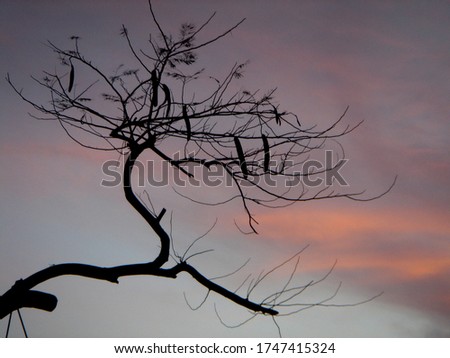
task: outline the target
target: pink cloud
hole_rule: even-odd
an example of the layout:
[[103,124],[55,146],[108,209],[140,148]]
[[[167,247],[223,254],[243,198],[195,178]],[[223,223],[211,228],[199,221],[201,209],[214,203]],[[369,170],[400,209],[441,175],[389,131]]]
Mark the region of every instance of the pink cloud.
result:
[[[450,270],[450,244],[448,240],[450,236],[450,224],[447,213],[429,207],[425,211],[422,207],[414,209],[400,206],[362,208],[345,205],[338,206],[313,206],[260,215],[256,218],[262,223],[263,235],[280,244],[294,246],[310,244],[312,248],[305,254],[307,263],[303,265],[303,271],[323,271],[330,267],[330,257],[338,258],[336,273],[342,275],[344,282],[387,292],[386,299],[426,310],[433,310],[441,312],[450,312],[450,292],[448,286],[448,274]],[[424,290],[424,283],[430,288]],[[414,290],[417,294],[411,295]]]
[[412,279],[425,277],[450,269],[450,259],[446,253],[450,248],[450,244],[444,239],[450,237],[450,225],[446,213],[396,208],[384,208],[369,210],[364,210],[343,206],[339,209],[333,208],[306,208],[302,210],[298,209],[261,215],[256,218],[261,221],[264,233],[273,240],[286,242],[299,245],[309,243],[314,247],[333,253],[339,260],[339,268],[343,269],[360,270],[368,269],[391,273],[392,277],[399,279]]

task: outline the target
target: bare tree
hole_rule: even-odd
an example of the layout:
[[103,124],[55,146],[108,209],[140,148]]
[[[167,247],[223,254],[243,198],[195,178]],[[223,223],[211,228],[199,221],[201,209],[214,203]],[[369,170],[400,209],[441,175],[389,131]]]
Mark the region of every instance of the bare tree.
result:
[[[235,84],[243,75],[246,63],[234,64],[226,75],[220,79],[206,74],[205,70],[197,67],[197,52],[234,31],[244,20],[204,42],[197,42],[197,37],[213,19],[214,14],[199,27],[189,23],[183,24],[177,36],[170,35],[163,30],[149,2],[151,16],[159,32],[149,40],[150,50],[146,51],[136,48],[126,28],[122,27],[121,32],[136,63],[136,68],[118,67],[114,74],[108,75],[82,53],[79,37],[71,37],[73,45],[72,50],[65,50],[49,41],[49,46],[59,58],[63,71],[45,72],[43,77],[33,79],[50,94],[50,102],[42,105],[30,99],[6,77],[18,95],[37,110],[37,119],[58,121],[69,137],[90,150],[116,151],[124,158],[122,184],[126,200],[143,218],[160,240],[160,249],[151,261],[112,267],[101,267],[77,263],[68,263],[53,265],[15,283],[13,287],[0,297],[0,319],[23,307],[29,307],[51,311],[57,306],[57,298],[51,294],[34,290],[35,286],[58,276],[75,275],[117,283],[120,277],[136,275],[150,275],[175,278],[182,272],[186,272],[207,289],[208,294],[214,292],[251,311],[251,317],[257,314],[271,315],[288,314],[316,305],[325,305],[334,295],[313,304],[302,303],[299,298],[303,291],[323,280],[312,281],[302,285],[293,285],[292,281],[301,251],[282,264],[253,279],[246,279],[237,290],[231,291],[201,273],[189,263],[188,253],[181,255],[173,252],[169,224],[165,218],[166,208],[155,208],[148,193],[140,197],[132,187],[132,173],[141,154],[147,151],[167,162],[188,179],[196,176],[193,166],[202,167],[204,171],[219,170],[232,183],[235,193],[225,201],[204,203],[206,205],[220,205],[232,200],[239,200],[247,218],[247,228],[239,227],[242,232],[256,234],[256,219],[251,208],[258,206],[276,207],[290,205],[297,202],[342,197],[361,201],[361,193],[336,193],[334,183],[326,183],[317,187],[306,186],[304,181],[318,175],[335,172],[342,163],[338,160],[331,166],[301,168],[315,153],[325,151],[328,143],[352,131],[358,126],[341,126],[347,110],[327,128],[306,127],[295,114],[282,109],[274,99],[275,90],[263,91],[236,90]],[[289,262],[293,262],[292,274],[280,290],[260,299],[253,299],[253,292],[270,274]],[[200,95],[195,88],[196,80],[209,79],[209,93]],[[92,136],[97,138],[94,145],[90,140]]]

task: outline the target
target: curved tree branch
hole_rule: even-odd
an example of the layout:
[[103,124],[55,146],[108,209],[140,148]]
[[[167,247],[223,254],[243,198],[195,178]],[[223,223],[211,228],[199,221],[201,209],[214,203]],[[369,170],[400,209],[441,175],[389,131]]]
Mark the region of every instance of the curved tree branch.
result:
[[13,287],[0,297],[0,320],[12,312],[23,307],[29,307],[49,311],[53,311],[57,304],[57,298],[51,294],[30,290],[40,284],[57,277],[70,275],[83,277],[117,283],[120,277],[142,275],[166,277],[167,278],[176,278],[179,273],[184,272],[188,273],[199,283],[209,290],[215,292],[220,295],[243,307],[247,308],[252,311],[272,315],[279,313],[271,307],[267,307],[262,304],[255,303],[230,291],[208,279],[187,262],[183,261],[170,268],[162,268],[156,265],[155,262],[117,266],[113,267],[101,267],[84,264],[74,263],[61,264],[51,266],[36,273],[23,280],[18,280]]
[[134,165],[139,155],[148,147],[141,145],[138,146],[133,146],[126,161],[124,166],[123,185],[125,196],[127,200],[139,214],[143,217],[160,239],[161,245],[160,253],[152,263],[154,266],[160,267],[168,261],[170,252],[170,238],[166,231],[161,227],[160,221],[165,211],[165,208],[158,217],[151,214],[133,192],[131,184],[131,176]]

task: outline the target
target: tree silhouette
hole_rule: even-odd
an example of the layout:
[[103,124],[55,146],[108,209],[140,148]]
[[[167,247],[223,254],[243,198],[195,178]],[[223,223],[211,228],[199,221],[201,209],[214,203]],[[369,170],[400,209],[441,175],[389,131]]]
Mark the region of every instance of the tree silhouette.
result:
[[[149,39],[150,51],[136,48],[125,26],[120,31],[137,63],[137,68],[118,67],[113,75],[108,75],[82,53],[78,36],[70,37],[74,47],[67,51],[49,41],[49,46],[59,58],[63,71],[45,72],[43,77],[33,79],[50,94],[50,102],[42,105],[30,99],[7,78],[14,90],[39,113],[38,119],[58,121],[69,137],[90,150],[116,151],[123,156],[122,185],[126,199],[148,224],[160,241],[160,250],[151,261],[111,267],[101,267],[77,263],[64,263],[51,266],[15,283],[13,287],[0,297],[0,319],[23,307],[29,307],[51,311],[57,306],[57,298],[51,294],[34,290],[37,285],[58,276],[74,275],[117,283],[120,277],[138,275],[151,275],[175,279],[182,272],[187,273],[208,291],[218,294],[251,311],[253,316],[257,314],[271,315],[290,314],[310,306],[325,305],[334,295],[312,305],[298,301],[301,294],[327,277],[298,286],[291,284],[301,251],[294,254],[289,260],[251,280],[244,281],[239,290],[233,292],[205,276],[189,263],[187,252],[183,256],[171,251],[172,239],[165,218],[166,208],[155,208],[148,193],[146,197],[139,196],[132,188],[132,174],[142,153],[147,151],[167,162],[174,171],[179,171],[188,180],[196,178],[195,166],[207,171],[220,171],[236,192],[226,201],[203,203],[207,205],[220,205],[232,200],[239,200],[247,218],[247,228],[237,227],[244,233],[256,233],[257,222],[252,210],[255,206],[278,207],[304,201],[342,197],[357,200],[372,200],[361,198],[363,192],[351,193],[336,192],[333,182],[311,187],[304,183],[312,177],[335,172],[343,162],[337,160],[335,165],[309,167],[299,170],[315,153],[325,151],[328,143],[354,130],[359,124],[339,129],[347,110],[327,128],[306,127],[294,113],[281,109],[274,98],[275,90],[263,91],[236,90],[235,83],[242,78],[246,63],[235,63],[222,79],[207,75],[205,69],[197,67],[197,52],[234,31],[242,21],[206,41],[197,42],[197,37],[213,19],[214,14],[199,27],[189,23],[183,24],[176,37],[166,33],[158,21],[149,0],[150,13],[159,33]],[[280,290],[260,299],[253,299],[253,292],[270,274],[290,261],[295,267],[291,276]],[[208,79],[207,94],[197,92],[195,83]],[[202,202],[195,198],[187,197],[191,201]],[[91,137],[97,138],[92,145]]]

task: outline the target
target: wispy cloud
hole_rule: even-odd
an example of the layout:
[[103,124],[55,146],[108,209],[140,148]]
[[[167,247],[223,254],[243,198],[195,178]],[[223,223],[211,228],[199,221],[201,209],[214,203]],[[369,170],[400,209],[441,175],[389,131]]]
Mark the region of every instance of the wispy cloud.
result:
[[[272,240],[294,243],[310,243],[313,249],[323,252],[332,252],[339,261],[337,269],[353,283],[388,291],[388,298],[425,309],[437,310],[446,313],[450,313],[450,292],[448,286],[448,275],[450,271],[450,259],[448,255],[450,251],[450,225],[447,214],[438,211],[393,207],[383,207],[371,209],[349,208],[344,205],[339,207],[295,210],[258,217],[265,223],[265,230]],[[330,264],[322,260],[311,265],[309,269],[316,270]]]

